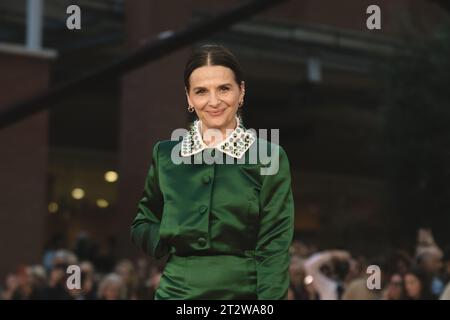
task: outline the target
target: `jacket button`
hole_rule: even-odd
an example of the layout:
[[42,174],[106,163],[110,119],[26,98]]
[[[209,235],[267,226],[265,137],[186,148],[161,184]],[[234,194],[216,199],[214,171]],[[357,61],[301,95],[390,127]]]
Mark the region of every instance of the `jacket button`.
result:
[[203,176],[202,180],[204,184],[208,184],[209,183],[211,179],[210,176]]
[[200,246],[205,246],[207,244],[207,240],[205,238],[201,237],[197,239],[197,241]]
[[202,205],[199,210],[201,214],[203,214],[207,212],[208,208],[207,206],[203,205]]

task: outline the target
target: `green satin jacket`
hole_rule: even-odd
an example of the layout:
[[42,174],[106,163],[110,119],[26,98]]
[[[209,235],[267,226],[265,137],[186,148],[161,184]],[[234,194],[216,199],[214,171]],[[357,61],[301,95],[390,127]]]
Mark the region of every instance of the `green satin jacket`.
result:
[[[189,157],[182,157],[183,147],[179,141],[168,140],[156,143],[153,149],[152,160],[146,179],[143,193],[138,205],[138,211],[131,227],[131,240],[151,257],[160,258],[169,255],[154,299],[286,299],[289,282],[289,247],[293,238],[294,207],[291,186],[291,179],[288,158],[282,147],[268,143],[270,156],[275,149],[278,154],[278,170],[275,174],[261,175],[261,168],[268,167],[267,163],[263,164],[259,155],[256,162],[250,163],[250,149],[241,149],[241,158],[246,159],[245,163],[195,163],[207,153],[213,157],[232,158],[215,148],[204,149]],[[192,163],[173,163],[174,154]],[[266,140],[256,139],[252,146],[258,147]]]

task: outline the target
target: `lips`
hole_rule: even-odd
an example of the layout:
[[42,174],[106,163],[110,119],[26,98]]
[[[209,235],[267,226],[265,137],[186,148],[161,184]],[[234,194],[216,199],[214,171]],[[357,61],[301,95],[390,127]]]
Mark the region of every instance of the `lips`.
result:
[[220,116],[222,113],[223,115],[223,113],[225,109],[220,109],[222,110],[212,111],[208,111],[208,114],[212,116]]

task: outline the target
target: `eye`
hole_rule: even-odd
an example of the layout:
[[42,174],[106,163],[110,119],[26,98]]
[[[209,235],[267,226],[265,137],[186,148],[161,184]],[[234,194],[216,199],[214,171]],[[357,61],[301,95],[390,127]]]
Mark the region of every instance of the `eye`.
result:
[[224,87],[220,87],[220,90],[225,92],[230,90],[231,89],[227,86],[222,86]]
[[196,94],[200,94],[200,95],[205,93],[205,89],[199,89],[195,91]]

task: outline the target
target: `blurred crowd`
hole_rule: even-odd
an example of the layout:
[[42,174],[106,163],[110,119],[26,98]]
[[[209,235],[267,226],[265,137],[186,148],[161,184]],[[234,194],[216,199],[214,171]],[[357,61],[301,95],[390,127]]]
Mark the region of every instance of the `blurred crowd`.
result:
[[[418,239],[415,251],[410,253],[405,250],[391,250],[375,257],[368,257],[360,255],[353,256],[350,252],[343,250],[318,250],[314,245],[310,245],[298,240],[293,241],[290,251],[291,258],[289,272],[291,281],[287,299],[292,300],[406,300],[441,299],[450,300],[450,250],[442,250],[436,243],[430,230],[422,229],[418,233]],[[90,300],[121,300],[125,299],[152,300],[164,267],[164,262],[153,260],[147,257],[142,257],[134,261],[115,258],[113,240],[102,251],[84,234],[78,237],[75,247],[70,250],[63,248],[56,237],[46,248],[40,265],[22,265],[8,275],[0,285],[0,299],[8,300],[17,299],[67,299]],[[81,272],[80,289],[69,289],[67,267],[71,265],[78,265]]]
[[361,255],[353,256],[350,252],[343,250],[330,250],[320,251],[299,241],[295,241],[291,247],[291,260],[289,269],[291,281],[288,296],[290,300],[412,300],[433,300],[437,299],[450,300],[450,249],[443,250],[437,245],[430,229],[420,229],[418,233],[417,242],[414,252],[400,249],[393,249],[378,256],[368,257]]
[[[75,246],[69,250],[65,246],[62,236],[57,236],[50,241],[43,255],[42,264],[34,265],[23,265],[18,267],[16,271],[9,274],[0,286],[0,299],[9,300],[40,299],[61,300],[114,300],[137,299],[148,300],[153,298],[155,290],[158,286],[162,268],[161,262],[157,262],[145,257],[133,261],[126,259],[116,259],[114,252],[114,239],[109,239],[106,246],[100,246],[83,233],[78,236]],[[69,288],[68,283],[75,284],[70,278],[74,272],[67,272],[70,265],[79,266],[80,276],[80,289]]]

